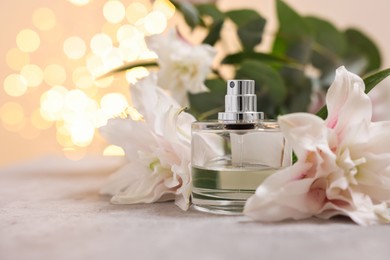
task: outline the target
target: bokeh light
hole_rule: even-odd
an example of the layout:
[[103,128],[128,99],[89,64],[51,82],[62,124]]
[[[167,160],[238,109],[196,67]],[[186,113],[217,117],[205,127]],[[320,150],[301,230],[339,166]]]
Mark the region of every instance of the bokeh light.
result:
[[125,154],[124,150],[121,147],[113,145],[109,145],[104,149],[103,154],[105,156],[124,156]]
[[122,59],[120,50],[117,48],[112,48],[109,54],[105,57],[104,62],[105,71],[110,71],[122,65],[123,65],[123,59]]
[[75,69],[72,75],[72,79],[74,83],[78,88],[85,89],[93,86],[94,81],[92,76],[90,72],[88,71],[86,67],[82,66]]
[[79,37],[75,36],[73,36],[66,39],[63,45],[63,50],[66,55],[71,59],[79,59],[83,57],[85,55],[86,51],[86,45],[84,41],[84,40]]
[[40,38],[38,34],[34,31],[30,29],[25,29],[21,31],[17,35],[16,39],[16,43],[20,50],[29,53],[36,51],[39,48],[40,44]]
[[75,5],[82,6],[87,4],[93,1],[94,0],[68,0],[69,2]]
[[44,119],[48,120],[49,121],[61,121],[62,117],[62,109],[64,105],[65,99],[65,97],[68,91],[65,87],[61,86],[56,86],[43,93],[40,100],[40,111]]
[[43,73],[42,69],[38,66],[34,64],[28,64],[21,69],[20,75],[27,81],[27,85],[30,87],[36,87],[40,85],[42,83],[43,79]]
[[126,9],[126,17],[127,21],[131,24],[134,24],[139,20],[144,17],[148,14],[148,10],[146,6],[141,3],[137,2],[132,2]]
[[5,78],[3,86],[6,93],[11,96],[16,97],[21,96],[26,93],[27,89],[28,88],[26,79],[24,79],[21,75],[17,74],[11,74]]
[[40,111],[40,109],[36,109],[32,112],[31,117],[31,122],[34,127],[38,129],[43,130],[50,128],[53,124],[53,122],[49,121],[44,119]]
[[6,102],[0,109],[0,111],[1,119],[4,125],[11,125],[9,126],[21,124],[20,123],[24,120],[25,115],[23,107],[19,104],[15,102]]
[[117,0],[112,0],[106,2],[103,7],[103,14],[106,20],[111,23],[120,23],[125,17],[126,13],[125,8],[122,2]]
[[56,23],[56,16],[54,12],[50,9],[45,7],[41,7],[34,11],[32,18],[33,24],[39,29],[43,31],[48,31],[55,27]]
[[[129,106],[127,95],[129,94],[126,82],[133,84],[150,73],[145,67],[136,67],[117,77],[112,76],[100,77],[111,70],[120,66],[127,62],[134,62],[138,60],[156,58],[156,54],[148,49],[144,37],[162,32],[166,29],[168,19],[173,16],[176,8],[167,0],[157,0],[153,1],[141,0],[130,1],[112,0],[98,4],[104,19],[100,29],[88,38],[76,30],[72,30],[69,34],[65,35],[65,30],[58,14],[48,7],[42,7],[35,9],[30,18],[32,23],[15,35],[16,45],[7,51],[5,59],[7,66],[13,70],[3,81],[3,90],[12,98],[12,102],[6,101],[0,109],[1,121],[7,130],[14,132],[26,139],[35,139],[42,131],[53,127],[56,131],[56,140],[63,148],[64,155],[72,159],[81,159],[86,153],[86,147],[92,143],[95,137],[96,129],[106,124],[108,119],[118,116],[129,116],[134,120],[139,120],[143,117],[133,108]],[[25,109],[15,98],[32,93],[40,93],[39,107]],[[104,149],[103,155],[124,155],[121,147],[109,146]],[[49,53],[43,58],[37,59],[48,43],[60,50],[56,55]],[[80,7],[92,3],[92,0],[66,0],[72,4]],[[119,83],[126,85],[120,89],[108,89],[114,86],[114,79],[126,78]]]
[[172,17],[174,15],[175,11],[175,6],[168,0],[155,0],[153,4],[153,9],[162,12],[168,19]]
[[107,34],[101,33],[100,34],[96,34],[91,40],[90,45],[92,52],[96,55],[101,57],[106,55],[109,54],[113,47],[112,39]]
[[16,70],[20,70],[21,69],[30,62],[30,59],[29,54],[24,52],[17,48],[13,48],[9,50],[6,55],[6,62],[8,66],[12,69]]
[[143,25],[148,35],[157,34],[161,33],[166,29],[167,25],[167,19],[165,15],[160,11],[151,11],[143,20]]
[[126,98],[123,94],[119,93],[110,93],[103,96],[103,97],[100,102],[101,109],[102,111],[107,117],[108,118],[119,115],[124,112],[129,105]]
[[80,118],[81,119],[74,120],[70,126],[70,131],[72,143],[80,147],[85,147],[89,145],[92,142],[94,135],[95,128],[93,124]]
[[145,46],[144,43],[144,35],[135,27],[131,25],[124,25],[118,29],[117,36],[116,36],[118,41],[120,42],[119,47],[120,53],[122,57],[122,59],[128,62],[136,60],[139,56]]
[[110,86],[111,86],[114,81],[114,76],[110,76],[106,77],[103,78],[99,79],[98,79],[94,81],[95,85],[101,88],[106,88]]

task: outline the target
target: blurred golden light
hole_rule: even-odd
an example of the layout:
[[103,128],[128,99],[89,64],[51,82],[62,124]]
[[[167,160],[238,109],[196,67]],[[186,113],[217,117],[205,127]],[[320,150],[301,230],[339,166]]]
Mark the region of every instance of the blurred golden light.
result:
[[64,108],[67,110],[78,112],[84,111],[88,104],[88,98],[86,94],[83,91],[79,90],[71,90],[65,95],[65,99]]
[[128,5],[128,7],[126,9],[126,18],[129,23],[134,24],[139,20],[143,18],[148,14],[148,10],[146,6],[141,3],[137,2],[135,2]]
[[17,97],[23,95],[27,90],[27,82],[25,78],[18,74],[11,74],[5,78],[3,85],[6,93],[11,96]]
[[83,39],[79,38],[81,37],[72,36],[72,37],[67,38],[64,43],[63,48],[64,53],[71,59],[79,59],[83,57],[85,55],[86,51],[86,45]]
[[24,66],[21,71],[20,74],[27,82],[27,85],[30,87],[36,87],[40,85],[42,83],[43,79],[43,73],[42,69],[38,66],[34,64],[31,64]]
[[56,124],[57,132],[64,136],[66,136],[70,137],[69,124],[67,125],[65,122],[61,121],[57,121]]
[[174,15],[175,11],[175,6],[168,0],[155,0],[153,4],[153,9],[156,10],[161,11],[168,19],[172,17]]
[[42,130],[50,128],[53,124],[53,123],[49,121],[44,119],[39,109],[37,109],[33,111],[31,117],[31,122],[34,127],[38,129]]
[[47,31],[53,28],[56,24],[56,16],[54,12],[50,9],[45,7],[43,7],[35,10],[32,17],[33,23],[37,28],[43,31]]
[[110,117],[121,114],[129,105],[124,95],[120,93],[110,93],[103,96],[103,97],[100,102],[101,109],[106,116]]
[[36,51],[39,48],[40,44],[40,38],[38,34],[34,31],[30,29],[25,29],[21,31],[17,35],[16,39],[16,43],[20,50],[29,53]]
[[64,87],[60,86],[56,86],[44,93],[41,97],[40,103],[40,107],[41,115],[42,115],[44,119],[51,121],[61,120],[62,118],[62,110],[64,106],[65,101],[65,97],[68,92],[68,90]]
[[139,58],[140,59],[157,59],[158,57],[155,52],[148,50],[144,50],[144,51],[140,53]]
[[84,89],[93,86],[93,78],[91,74],[87,69],[86,67],[79,67],[75,69],[72,75],[73,82],[74,82],[77,87]]
[[72,143],[80,147],[85,147],[89,145],[92,141],[94,136],[95,128],[90,122],[86,121],[78,121],[72,123],[70,130]]
[[124,150],[121,147],[113,145],[109,145],[104,149],[103,154],[105,156],[124,156],[125,154]]
[[133,25],[125,24],[127,25],[123,25],[117,30],[117,34],[116,34],[118,42],[120,42],[130,38],[130,39],[137,35],[138,34],[140,34],[136,27],[132,26]]
[[97,56],[93,55],[88,58],[86,63],[88,71],[95,77],[97,77],[103,75],[105,72],[104,66],[103,59]]
[[119,46],[119,50],[123,60],[128,61],[132,61],[136,60],[142,51],[143,47],[144,39],[144,35],[137,29],[133,26],[129,25],[125,25],[121,27],[120,27],[117,33],[117,38],[120,43]]
[[59,144],[64,147],[72,147],[73,145],[73,143],[70,135],[69,134],[65,134],[60,131],[57,131],[56,135],[56,139]]
[[109,54],[113,47],[112,39],[107,34],[101,33],[93,36],[90,43],[90,46],[93,53],[98,56],[104,56],[108,54]]
[[2,122],[6,125],[16,125],[21,123],[24,119],[25,115],[23,107],[19,104],[14,102],[6,102],[0,109],[0,113]]
[[13,48],[8,51],[6,55],[6,62],[7,64],[11,69],[18,70],[22,69],[23,67],[24,66],[30,62],[29,54],[26,53],[17,48]]
[[138,44],[133,45],[134,41],[130,40],[125,40],[120,43],[119,48],[121,56],[122,59],[128,62],[134,61],[139,57],[141,50],[141,46]]
[[61,66],[57,64],[50,64],[52,65],[48,65],[44,70],[44,80],[47,84],[51,86],[62,85],[65,83],[66,79],[66,73],[65,69]]
[[114,80],[114,76],[108,76],[110,77],[105,77],[101,79],[95,80],[95,85],[101,88],[105,88],[110,86],[113,82]]
[[104,6],[103,7],[103,14],[106,20],[111,23],[119,23],[124,19],[125,15],[125,8],[122,2],[117,0],[112,0],[107,2],[106,2]]
[[124,64],[123,63],[121,52],[118,48],[112,48],[112,49],[109,54],[105,57],[103,61],[104,61],[105,71],[110,71]]
[[76,5],[80,6],[85,5],[93,1],[94,0],[68,0],[69,2],[75,5]]
[[161,33],[166,29],[167,25],[167,19],[163,13],[159,11],[151,11],[143,20],[143,25],[148,35],[157,34]]
[[[130,5],[120,0],[112,0],[101,3],[103,15],[106,21],[102,26],[100,33],[93,36],[90,40],[89,44],[80,37],[74,36],[63,39],[64,33],[56,15],[51,8],[43,7],[35,9],[32,15],[33,28],[21,30],[16,37],[16,48],[10,49],[6,55],[6,62],[9,67],[17,72],[6,77],[3,83],[3,88],[8,95],[16,97],[25,94],[29,87],[41,86],[43,81],[52,88],[41,95],[39,108],[32,109],[31,116],[26,116],[22,106],[14,102],[9,102],[0,107],[0,119],[7,129],[18,132],[23,138],[30,139],[36,138],[42,130],[50,128],[55,124],[57,142],[64,147],[64,154],[71,159],[79,159],[85,156],[87,150],[83,147],[90,145],[93,140],[96,128],[105,124],[110,117],[121,115],[129,116],[135,120],[139,120],[143,117],[134,109],[130,107],[125,95],[120,93],[110,93],[103,96],[100,100],[100,104],[95,100],[100,87],[107,87],[112,85],[114,80],[113,76],[97,79],[97,77],[127,62],[143,58],[156,57],[155,53],[149,51],[145,43],[145,36],[163,32],[167,25],[167,19],[171,17],[175,11],[174,6],[167,0],[144,0],[132,1]],[[62,49],[67,58],[75,61],[68,61],[71,80],[78,89],[69,90],[63,86],[67,81],[68,73],[64,65],[51,63],[55,63],[54,59],[45,64],[31,64],[30,55],[41,47],[41,35],[46,35],[43,31],[50,31],[48,41],[57,45],[59,41],[63,43]],[[134,83],[140,78],[147,76],[150,72],[145,68],[139,67],[126,72],[126,78],[129,83]],[[116,146],[109,146],[104,150],[103,155],[124,155],[123,149]],[[93,0],[67,0],[72,4],[80,6],[89,4]],[[81,58],[86,60],[86,65],[80,66]],[[125,18],[131,24],[121,25]],[[87,54],[87,48],[92,49]]]
[[149,75],[149,71],[144,67],[137,67],[132,69],[131,69],[126,72],[126,78],[127,82],[131,84],[135,84],[138,80]]

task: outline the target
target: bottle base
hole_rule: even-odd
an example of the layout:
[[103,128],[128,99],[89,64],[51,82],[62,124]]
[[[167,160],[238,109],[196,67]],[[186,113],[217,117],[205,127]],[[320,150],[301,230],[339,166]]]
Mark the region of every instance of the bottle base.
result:
[[198,211],[207,213],[219,215],[223,215],[238,216],[243,215],[243,207],[238,208],[222,207],[209,206],[201,205],[192,205],[192,209],[193,208]]
[[195,210],[208,213],[222,215],[242,215],[246,200],[230,200],[203,198],[196,198],[196,196],[192,196],[192,206]]

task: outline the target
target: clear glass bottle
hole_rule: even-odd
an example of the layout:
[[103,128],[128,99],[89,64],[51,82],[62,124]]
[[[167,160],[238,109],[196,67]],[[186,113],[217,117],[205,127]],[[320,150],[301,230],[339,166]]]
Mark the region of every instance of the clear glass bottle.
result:
[[227,88],[227,94],[225,98],[225,112],[219,114],[217,121],[196,122],[192,124],[192,205],[198,210],[220,214],[241,214],[246,201],[254,192],[264,179],[274,172],[291,164],[291,149],[285,140],[276,121],[264,120],[264,114],[257,111],[254,80],[229,80]]

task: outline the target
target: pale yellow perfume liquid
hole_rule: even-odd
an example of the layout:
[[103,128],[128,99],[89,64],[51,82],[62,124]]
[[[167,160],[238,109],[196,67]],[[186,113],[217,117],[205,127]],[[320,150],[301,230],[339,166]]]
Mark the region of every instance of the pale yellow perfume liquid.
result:
[[256,189],[266,178],[278,169],[267,167],[251,167],[247,165],[243,165],[243,167],[233,167],[225,166],[218,168],[210,168],[192,167],[192,180],[193,184],[192,197],[192,202],[195,208],[202,211],[225,214],[241,214],[246,201],[250,196],[254,194]]

